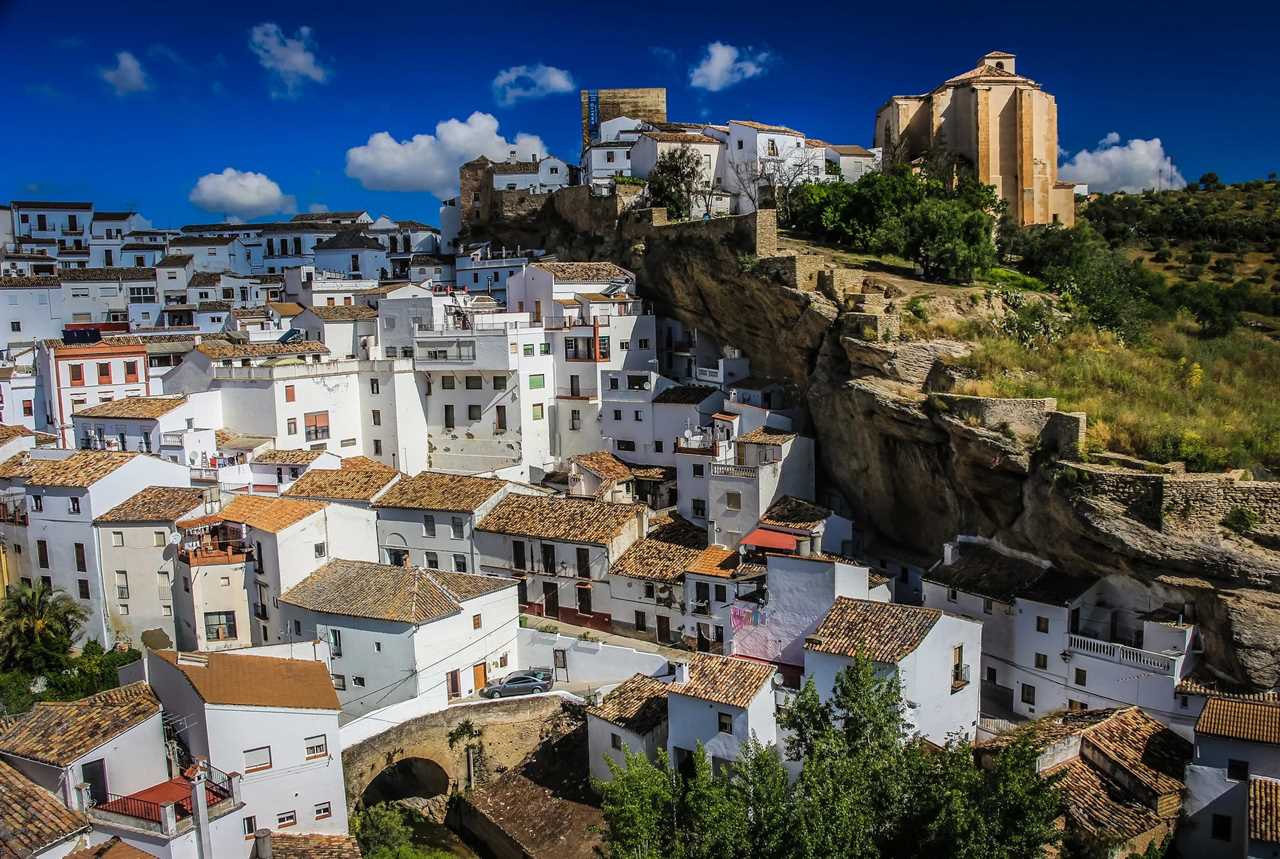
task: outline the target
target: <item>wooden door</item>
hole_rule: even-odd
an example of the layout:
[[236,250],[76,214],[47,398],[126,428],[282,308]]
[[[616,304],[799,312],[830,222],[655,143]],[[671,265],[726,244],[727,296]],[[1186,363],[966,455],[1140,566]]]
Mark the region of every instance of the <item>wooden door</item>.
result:
[[543,594],[544,616],[552,618],[558,618],[559,609],[558,588],[557,583],[543,582]]
[[473,665],[473,675],[474,687],[476,691],[484,688],[487,684],[487,672],[486,663],[483,662]]
[[447,682],[448,698],[453,699],[461,696],[460,679],[459,670],[452,670],[447,673]]
[[670,619],[666,616],[658,615],[656,620],[657,624],[657,635],[658,641],[664,643],[670,641]]

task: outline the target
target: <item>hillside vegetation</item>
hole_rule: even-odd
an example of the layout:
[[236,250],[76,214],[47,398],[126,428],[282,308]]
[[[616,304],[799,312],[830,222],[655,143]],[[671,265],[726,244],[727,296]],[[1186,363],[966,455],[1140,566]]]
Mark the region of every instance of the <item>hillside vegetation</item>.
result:
[[1244,467],[1265,478],[1280,471],[1280,279],[1280,184],[1272,180],[1224,186],[1211,175],[1187,190],[1135,195],[1098,195],[1082,205],[1077,227],[1043,226],[1019,229],[1002,219],[994,234],[973,229],[980,217],[993,226],[1001,213],[989,189],[965,181],[949,192],[941,181],[900,169],[843,186],[806,186],[795,193],[789,219],[799,233],[855,253],[906,257],[942,295],[960,289],[998,294],[1010,311],[998,316],[976,312],[959,319],[931,319],[918,291],[903,309],[906,337],[954,336],[971,342],[974,351],[962,361],[976,376],[960,392],[1013,397],[1057,397],[1060,408],[1089,413],[1089,446],[1165,462],[1182,459],[1192,471]]

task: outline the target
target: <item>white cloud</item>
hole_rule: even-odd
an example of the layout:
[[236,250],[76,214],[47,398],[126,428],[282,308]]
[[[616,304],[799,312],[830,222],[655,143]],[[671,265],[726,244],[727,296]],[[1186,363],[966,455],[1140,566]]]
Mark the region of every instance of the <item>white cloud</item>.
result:
[[237,170],[229,166],[220,173],[211,173],[200,177],[189,195],[189,201],[203,210],[224,214],[232,218],[246,219],[279,212],[292,212],[296,210],[296,202],[294,196],[284,194],[278,184],[263,173]]
[[127,50],[116,53],[116,65],[112,67],[99,69],[99,76],[111,86],[117,96],[123,96],[131,93],[145,91],[151,87],[146,73],[136,56]]
[[499,72],[492,82],[492,87],[495,99],[500,106],[510,106],[521,100],[542,98],[550,95],[572,92],[576,85],[571,74],[565,70],[539,63],[533,66],[521,65],[511,67]]
[[1059,175],[1062,180],[1088,184],[1091,192],[1123,191],[1132,193],[1153,188],[1167,189],[1184,187],[1187,183],[1164,149],[1160,139],[1132,139],[1121,145],[1119,133],[1110,132],[1100,140],[1097,148],[1081,150],[1060,166]]
[[308,213],[325,213],[330,211],[329,207],[323,203],[312,203],[308,208]]
[[764,74],[772,57],[767,51],[756,51],[750,47],[741,50],[735,46],[716,41],[707,46],[706,54],[698,65],[690,68],[690,86],[713,92],[718,92],[745,80]]
[[360,181],[363,187],[370,190],[427,191],[441,198],[452,197],[457,188],[459,165],[482,154],[492,159],[504,160],[513,148],[521,158],[546,154],[546,148],[540,137],[519,132],[512,142],[498,133],[498,120],[491,114],[475,111],[464,121],[454,118],[439,122],[433,134],[416,134],[410,140],[398,141],[385,131],[370,136],[366,144],[348,149],[346,157],[346,175]]
[[249,45],[263,67],[273,73],[274,78],[271,92],[272,98],[291,98],[296,96],[300,87],[308,81],[324,84],[332,73],[320,64],[314,52],[316,47],[310,27],[301,26],[292,38],[288,37],[277,23],[265,22],[255,26],[250,30]]
[[180,54],[168,45],[158,43],[153,45],[148,48],[148,55],[166,60],[182,68],[186,69],[190,69],[190,63]]

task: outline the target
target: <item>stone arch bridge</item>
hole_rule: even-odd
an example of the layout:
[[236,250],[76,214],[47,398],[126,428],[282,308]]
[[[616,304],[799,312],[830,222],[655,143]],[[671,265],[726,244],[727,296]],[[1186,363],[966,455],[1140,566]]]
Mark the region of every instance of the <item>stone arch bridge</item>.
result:
[[469,720],[479,730],[490,766],[509,767],[516,765],[535,749],[545,735],[547,724],[562,711],[564,700],[559,694],[495,700],[449,708],[411,719],[344,749],[342,751],[348,808],[354,808],[360,804],[365,792],[380,774],[422,761],[430,762],[421,770],[430,770],[442,784],[433,785],[432,789],[446,792],[466,776],[465,750],[450,750],[447,735],[463,721]]

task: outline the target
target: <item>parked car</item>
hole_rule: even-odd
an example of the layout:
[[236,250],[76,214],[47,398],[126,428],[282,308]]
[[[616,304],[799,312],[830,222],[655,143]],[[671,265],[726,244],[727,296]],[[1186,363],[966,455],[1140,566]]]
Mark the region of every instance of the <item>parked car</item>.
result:
[[552,683],[549,678],[543,679],[523,673],[515,673],[487,684],[479,693],[483,698],[500,698],[546,692],[551,689]]
[[518,676],[527,676],[532,677],[540,681],[554,682],[552,669],[548,668],[535,667],[533,668],[519,670],[506,675],[506,679]]

